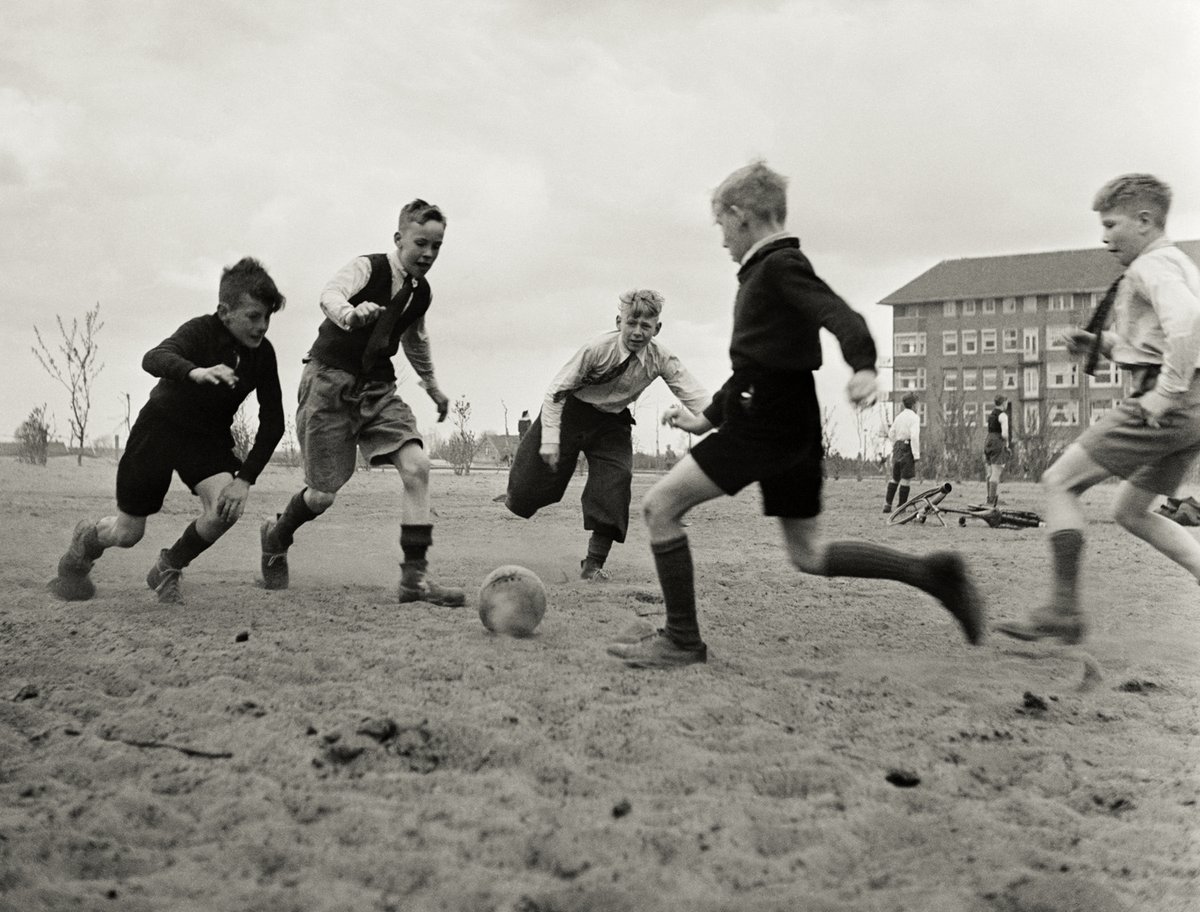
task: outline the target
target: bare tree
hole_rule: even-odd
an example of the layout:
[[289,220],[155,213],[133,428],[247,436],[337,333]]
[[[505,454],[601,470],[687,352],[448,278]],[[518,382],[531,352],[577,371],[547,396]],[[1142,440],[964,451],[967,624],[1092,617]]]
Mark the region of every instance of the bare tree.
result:
[[235,414],[230,428],[234,443],[234,452],[238,459],[244,461],[249,453],[253,445],[255,432],[250,418],[243,402]]
[[47,344],[36,325],[34,329],[38,345],[31,349],[47,373],[67,389],[70,401],[70,418],[71,440],[78,444],[77,465],[81,465],[91,404],[92,391],[95,379],[104,366],[98,362],[98,335],[104,324],[99,319],[99,303],[86,312],[82,328],[76,318],[72,318],[69,331],[60,314],[55,316],[61,337],[56,355]]
[[457,399],[453,404],[451,411],[456,429],[445,449],[446,457],[451,464],[456,475],[469,474],[476,453],[481,442],[474,432],[469,429],[471,406],[464,396]]
[[923,447],[923,459],[928,459],[927,468],[932,478],[941,477],[957,482],[976,477],[981,467],[981,447],[975,444],[977,426],[967,423],[964,406],[964,393],[960,390],[935,389],[931,397],[932,403],[937,406],[934,418],[938,423],[941,446],[941,452],[931,452]]
[[34,408],[18,428],[14,435],[18,444],[18,462],[46,466],[52,429],[47,416],[47,406],[43,404]]

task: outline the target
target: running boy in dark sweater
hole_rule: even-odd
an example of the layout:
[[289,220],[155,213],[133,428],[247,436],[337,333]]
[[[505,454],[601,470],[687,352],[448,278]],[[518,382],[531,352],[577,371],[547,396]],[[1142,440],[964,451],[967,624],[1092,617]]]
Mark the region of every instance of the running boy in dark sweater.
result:
[[305,487],[293,496],[281,514],[261,526],[261,569],[266,589],[283,589],[289,585],[288,552],[297,528],[324,513],[334,502],[338,491],[355,473],[359,451],[372,465],[392,464],[398,470],[405,494],[401,512],[400,544],[403,554],[398,602],[422,601],[445,606],[461,606],[466,602],[463,590],[441,586],[427,577],[427,550],[432,543],[429,479],[430,462],[412,410],[396,393],[396,376],[392,360],[401,347],[444,421],[450,402],[436,382],[424,317],[431,304],[431,289],[425,277],[439,255],[447,223],[441,209],[419,198],[405,205],[400,212],[393,251],[354,258],[328,282],[319,303],[326,317],[306,360],[300,383],[297,431],[304,461]]
[[875,347],[864,320],[816,276],[796,237],[786,232],[786,180],[759,161],[733,173],[716,189],[712,209],[730,255],[740,266],[730,351],[733,373],[700,416],[675,405],[664,414],[664,422],[699,435],[716,428],[647,493],[642,506],[666,606],[666,627],[651,636],[632,636],[609,647],[609,652],[635,667],[671,667],[706,661],[707,649],[698,628],[692,556],[682,520],[691,508],[722,495],[733,495],[752,482],[760,483],[765,514],[779,517],[789,557],[798,570],[810,574],[896,580],[918,588],[939,599],[959,623],[971,644],[979,642],[985,629],[981,604],[960,557],[951,551],[922,557],[861,541],[823,542],[819,533],[822,449],[821,421],[813,374],[821,365],[820,329],[827,329],[839,340],[844,358],[854,370],[847,394],[856,405],[869,406],[876,399]]
[[[87,600],[96,593],[89,571],[107,547],[130,548],[143,538],[147,517],[161,510],[174,471],[202,501],[202,516],[190,523],[172,547],[161,551],[146,580],[162,603],[181,603],[180,572],[233,526],[243,514],[249,491],[283,435],[284,419],[275,352],[265,337],[272,315],[286,303],[266,270],[255,259],[245,258],[222,272],[217,313],[191,319],[144,356],[143,369],[160,379],[133,426],[117,471],[117,515],[79,522],[49,590],[65,600]],[[256,392],[259,404],[258,428],[252,449],[243,462],[235,456],[231,427],[237,410],[252,390]]]

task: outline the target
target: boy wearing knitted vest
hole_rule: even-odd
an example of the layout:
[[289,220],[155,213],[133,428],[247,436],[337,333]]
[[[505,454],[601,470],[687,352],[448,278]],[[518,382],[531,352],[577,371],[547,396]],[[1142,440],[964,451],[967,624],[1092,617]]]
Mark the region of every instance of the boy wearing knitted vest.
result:
[[261,571],[266,589],[285,589],[289,583],[288,552],[298,528],[330,509],[340,489],[356,471],[358,451],[372,465],[392,464],[398,470],[405,493],[401,513],[400,543],[403,554],[398,595],[399,603],[422,601],[446,607],[465,604],[464,590],[439,585],[427,575],[427,551],[432,543],[429,479],[430,463],[413,411],[396,393],[396,374],[391,360],[402,348],[443,422],[449,411],[449,398],[438,388],[424,321],[432,296],[426,276],[440,253],[447,222],[441,209],[419,198],[405,205],[400,212],[393,251],[354,258],[332,278],[321,294],[320,306],[325,316],[305,363],[299,387],[297,430],[304,464],[305,487],[294,495],[277,518],[261,526]]

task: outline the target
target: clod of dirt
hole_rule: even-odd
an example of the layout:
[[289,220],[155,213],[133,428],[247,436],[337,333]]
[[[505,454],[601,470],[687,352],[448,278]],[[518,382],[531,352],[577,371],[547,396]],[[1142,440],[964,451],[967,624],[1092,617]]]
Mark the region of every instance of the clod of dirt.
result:
[[325,753],[326,758],[332,763],[342,765],[350,763],[363,753],[365,749],[363,746],[336,743],[329,746]]
[[12,699],[16,702],[22,701],[35,698],[39,696],[39,692],[35,686],[31,684],[26,684],[19,689]]
[[632,806],[628,799],[622,799],[613,806],[611,813],[615,819],[619,819],[630,813]]
[[895,768],[888,772],[885,778],[891,784],[900,788],[911,788],[920,784],[920,777],[913,771]]
[[235,637],[235,642],[241,643],[248,641],[249,637],[249,633],[247,631],[243,631],[238,633]]
[[1159,687],[1154,681],[1132,679],[1120,685],[1118,689],[1123,692],[1138,693],[1147,693]]
[[1023,709],[1038,712],[1045,712],[1048,708],[1048,704],[1043,698],[1027,690],[1023,695]]
[[356,732],[371,738],[381,743],[395,737],[399,730],[396,721],[388,717],[365,718]]

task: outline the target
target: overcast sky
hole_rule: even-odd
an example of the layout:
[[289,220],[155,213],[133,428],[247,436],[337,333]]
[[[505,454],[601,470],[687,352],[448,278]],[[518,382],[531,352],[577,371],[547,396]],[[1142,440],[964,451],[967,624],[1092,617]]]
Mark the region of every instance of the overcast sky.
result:
[[[10,436],[34,405],[48,403],[61,437],[68,433],[66,393],[50,381],[31,353],[34,323],[55,338],[54,315],[70,320],[100,303],[102,361],[88,437],[124,436],[125,394],[139,409],[154,381],[139,368],[142,355],[188,318],[214,310],[220,269],[247,254],[263,260],[289,301],[270,327],[290,413],[302,357],[317,334],[320,288],[353,255],[388,250],[400,205],[417,195],[441,205],[450,219],[428,319],[437,374],[446,393],[471,401],[473,429],[499,431],[539,405],[550,377],[584,341],[613,325],[620,291],[653,287],[668,298],[661,338],[712,389],[725,381],[735,275],[708,209],[711,191],[728,172],[759,156],[790,178],[790,222],[820,275],[868,318],[884,358],[890,358],[890,312],[874,303],[942,259],[1095,246],[1101,236],[1089,203],[1097,186],[1118,173],[1148,170],[1171,182],[1177,195],[1168,230],[1179,239],[1200,238],[1200,1],[870,0],[583,2],[540,0],[425,2],[73,2],[6,0],[0,66],[0,436]],[[837,408],[843,450],[853,449],[852,417],[842,389],[850,373],[828,337],[821,398]],[[644,448],[655,448],[655,416],[672,398],[660,383],[643,395],[636,428]],[[401,390],[426,430],[433,427],[434,409],[400,355]]]

